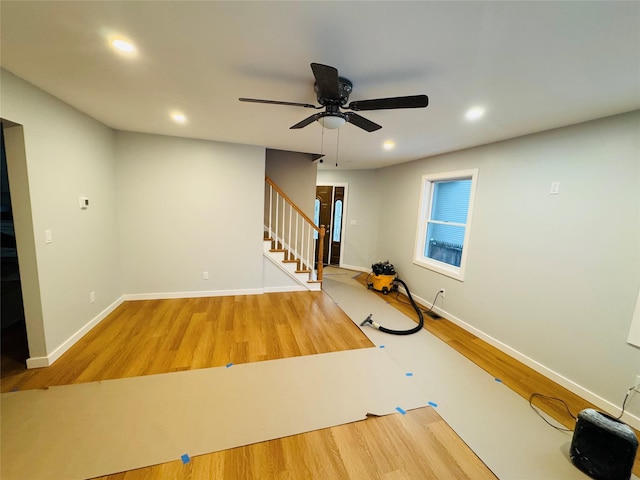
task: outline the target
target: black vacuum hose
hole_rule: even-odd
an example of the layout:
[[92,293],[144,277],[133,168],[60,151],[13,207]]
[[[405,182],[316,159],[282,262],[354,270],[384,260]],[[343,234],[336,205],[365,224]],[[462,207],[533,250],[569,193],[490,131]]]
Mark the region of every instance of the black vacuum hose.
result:
[[416,333],[422,329],[424,325],[424,320],[423,315],[421,310],[412,297],[408,287],[405,282],[398,278],[397,277],[394,281],[399,283],[403,285],[407,293],[407,295],[412,305],[418,314],[419,322],[417,326],[411,329],[407,330],[395,330],[386,328],[374,322],[371,318],[372,314],[369,315],[361,324],[362,327],[366,324],[369,324],[375,328],[385,333],[397,335],[408,335]]

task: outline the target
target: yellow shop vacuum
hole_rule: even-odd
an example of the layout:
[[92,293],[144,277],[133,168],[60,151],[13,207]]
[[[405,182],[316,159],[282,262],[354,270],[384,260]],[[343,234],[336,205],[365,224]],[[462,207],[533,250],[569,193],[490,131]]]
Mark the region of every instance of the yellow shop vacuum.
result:
[[370,273],[367,279],[367,284],[368,288],[381,292],[386,295],[397,288],[397,286],[395,282],[397,277],[394,266],[388,262],[379,262],[372,265],[372,273]]
[[373,320],[373,313],[369,314],[367,318],[359,324],[361,327],[370,326],[382,332],[397,335],[410,335],[422,330],[424,323],[424,319],[421,308],[414,300],[406,283],[397,276],[394,266],[387,261],[377,263],[372,265],[372,271],[367,277],[366,283],[368,288],[381,292],[386,295],[390,292],[398,289],[398,284],[403,286],[410,303],[414,307],[419,319],[418,324],[412,328],[405,330],[397,330],[384,327]]

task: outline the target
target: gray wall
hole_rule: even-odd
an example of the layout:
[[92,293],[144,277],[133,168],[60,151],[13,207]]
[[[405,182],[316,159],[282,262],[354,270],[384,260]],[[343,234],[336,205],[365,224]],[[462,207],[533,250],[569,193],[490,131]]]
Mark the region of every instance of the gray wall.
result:
[[[124,291],[128,294],[225,291],[233,294],[262,288],[262,233],[264,166],[265,148],[119,131],[116,135],[117,180],[117,195],[123,266]],[[209,279],[203,279],[203,272],[209,272]]]
[[[447,289],[443,309],[478,330],[596,395],[618,406],[640,370],[640,350],[626,343],[640,280],[640,111],[430,158],[380,170],[379,187],[393,198],[393,209],[380,209],[377,257],[390,259],[416,296],[431,300],[440,287]],[[460,170],[478,167],[479,173],[465,280],[460,282],[412,264],[422,174]],[[560,181],[560,195],[549,195],[552,181]],[[631,412],[640,413],[640,402],[627,406]]]
[[[621,407],[623,397],[640,371],[640,349],[626,343],[640,282],[640,111],[376,170],[345,170],[319,169],[317,183],[349,182],[348,219],[358,219],[358,227],[347,226],[344,263],[356,268],[370,270],[370,264],[381,259],[391,261],[416,297],[430,303],[440,288],[446,288],[446,299],[437,303],[450,318],[528,364],[600,405]],[[461,282],[412,264],[422,175],[476,168],[479,173],[465,281]],[[640,413],[640,401],[629,402],[626,409],[637,417]],[[560,181],[560,194],[550,196],[550,188],[553,181]]]
[[[31,219],[23,211],[29,207],[14,201],[22,222],[16,232],[19,256],[27,255],[26,261],[37,260],[37,267],[25,269],[23,283],[31,357],[47,356],[122,295],[115,186],[115,165],[113,153],[113,131],[41,90],[2,70],[1,76],[2,117],[23,126],[25,155],[15,164],[16,157],[8,151],[9,180],[30,199]],[[90,206],[86,211],[79,208],[79,196],[90,197]],[[53,243],[45,244],[45,229],[51,230]],[[96,293],[96,303],[89,302],[90,290]],[[13,143],[19,143],[19,139],[9,139]],[[28,176],[28,185],[23,184]]]
[[266,149],[266,164],[265,169],[266,175],[280,188],[284,191],[287,195],[309,218],[313,219],[315,195],[315,189],[317,170],[317,163],[311,161],[311,154],[278,150]]
[[[1,70],[2,118],[19,125],[7,129],[9,179],[11,184],[31,359],[41,367],[46,359],[53,360],[122,300],[123,295],[211,293],[217,294],[261,291],[263,285],[262,230],[265,148],[114,131],[8,72]],[[79,196],[89,197],[90,205],[86,211],[79,208]],[[53,243],[45,245],[45,230],[52,230]],[[209,271],[209,281],[202,280],[203,271]],[[90,303],[90,291],[95,292],[95,303]]]

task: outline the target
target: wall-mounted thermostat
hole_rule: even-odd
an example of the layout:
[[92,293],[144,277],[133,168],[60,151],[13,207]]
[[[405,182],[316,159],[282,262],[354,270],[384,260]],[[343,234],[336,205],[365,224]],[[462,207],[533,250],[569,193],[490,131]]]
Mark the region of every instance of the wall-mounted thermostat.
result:
[[86,197],[79,197],[79,205],[82,210],[87,209],[89,205],[89,199]]

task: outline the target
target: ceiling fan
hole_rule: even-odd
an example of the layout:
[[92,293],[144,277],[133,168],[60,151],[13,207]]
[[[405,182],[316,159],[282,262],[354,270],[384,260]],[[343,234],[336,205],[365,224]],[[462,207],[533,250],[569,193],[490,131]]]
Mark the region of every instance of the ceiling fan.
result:
[[[350,123],[371,133],[383,127],[359,115],[354,111],[413,108],[425,108],[428,104],[428,95],[419,95],[356,101],[351,102],[347,105],[348,100],[353,88],[352,82],[345,78],[339,76],[336,68],[316,63],[310,63],[315,79],[314,89],[317,95],[317,100],[320,106],[302,103],[245,98],[238,98],[243,102],[248,102],[302,107],[316,109],[325,109],[325,111],[313,114],[300,122],[290,127],[290,129],[299,129],[305,127],[313,122],[317,121],[326,128],[338,128],[346,123]],[[352,110],[349,112],[342,112],[341,109]]]

